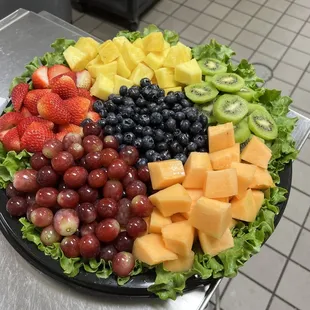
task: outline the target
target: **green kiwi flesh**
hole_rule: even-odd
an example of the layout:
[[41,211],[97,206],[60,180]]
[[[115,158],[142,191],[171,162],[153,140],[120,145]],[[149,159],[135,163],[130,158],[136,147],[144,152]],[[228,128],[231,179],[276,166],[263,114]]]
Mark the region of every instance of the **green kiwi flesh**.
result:
[[195,103],[200,104],[206,103],[211,101],[217,96],[219,92],[218,91],[211,83],[206,82],[202,82],[200,83],[192,84],[185,87],[185,93],[187,97]]
[[266,111],[264,111],[256,110],[250,114],[249,117],[248,122],[249,128],[253,134],[254,133],[257,136],[265,140],[273,140],[277,137],[278,133],[278,129],[277,125],[271,115]]
[[213,76],[212,81],[213,85],[219,90],[224,92],[233,93],[240,91],[241,88],[243,88],[245,83],[242,77],[234,73],[220,73]]
[[204,81],[211,83],[212,83],[212,76],[206,75],[205,76]]
[[247,140],[248,140],[251,134],[251,132],[248,125],[248,120],[249,119],[245,118],[244,119],[234,126],[234,132],[235,142],[238,143],[243,143]]
[[261,105],[259,104],[249,103],[248,106],[248,115],[249,115],[255,111],[261,111],[266,112],[268,113],[266,109]]
[[248,111],[248,102],[244,99],[239,96],[235,95],[226,94],[219,97],[214,104],[213,110],[213,114],[219,123],[223,123],[232,122],[233,124],[237,124],[239,122],[247,115]]
[[213,109],[214,103],[209,103],[206,105],[201,106],[201,110],[204,115],[208,118],[208,122],[209,124],[213,124],[217,123],[217,122],[213,114]]
[[245,87],[243,87],[235,94],[243,98],[249,102],[251,102],[254,96],[255,92],[254,90],[253,92],[253,90],[249,88],[244,86]]
[[205,58],[198,61],[198,63],[202,71],[202,74],[212,76],[218,73],[225,73],[227,70],[227,66],[223,63],[216,59],[209,58]]

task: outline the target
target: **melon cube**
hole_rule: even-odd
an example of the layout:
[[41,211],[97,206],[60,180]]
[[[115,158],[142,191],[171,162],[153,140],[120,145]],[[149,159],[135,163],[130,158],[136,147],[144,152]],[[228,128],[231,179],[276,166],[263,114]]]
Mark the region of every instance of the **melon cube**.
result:
[[175,260],[167,261],[163,262],[163,268],[168,271],[173,272],[185,272],[191,269],[192,267],[193,266],[195,253],[192,250],[188,256],[177,256],[179,257]]
[[130,78],[134,83],[136,85],[140,85],[140,82],[142,78],[148,78],[151,80],[154,74],[154,71],[143,63],[139,63],[134,70],[133,70],[131,75]]
[[108,64],[100,64],[92,65],[88,67],[88,70],[90,74],[93,78],[97,78],[99,74],[102,74],[109,78],[109,79],[113,81],[115,76],[117,72],[117,62],[115,61]]
[[206,171],[206,177],[203,189],[203,193],[205,197],[210,198],[224,198],[237,195],[238,193],[238,183],[236,169],[232,168],[223,170],[215,171]]
[[162,228],[172,223],[170,217],[164,217],[155,207],[150,217],[150,221],[149,230],[150,233],[161,233]]
[[187,48],[182,44],[180,43],[179,45],[179,43],[174,46],[171,47],[165,58],[163,65],[164,67],[168,67],[175,68],[177,65],[188,62],[191,60],[191,55],[189,56]]
[[237,143],[235,145],[229,148],[214,152],[209,154],[209,155],[213,170],[221,170],[226,169],[231,167],[232,162],[240,162],[240,145],[241,144]]
[[237,225],[238,221],[232,218],[229,226],[229,229],[232,229]]
[[204,253],[209,255],[212,257],[217,255],[225,250],[226,250],[233,247],[234,245],[234,241],[231,232],[229,228],[227,228],[224,233],[220,239],[214,238],[200,231],[198,231],[198,235],[201,247]]
[[130,42],[124,42],[121,52],[123,58],[126,64],[130,71],[132,71],[138,64],[144,60],[145,56],[144,52],[142,49],[132,45]]
[[130,77],[131,73],[131,72],[127,66],[125,62],[123,57],[121,56],[119,56],[117,60],[117,74],[127,79]]
[[99,42],[95,41],[93,38],[89,37],[80,37],[74,46],[74,47],[78,49],[89,56],[90,59],[94,59],[97,55],[98,54],[98,50]]
[[189,223],[202,232],[206,234],[215,238],[220,239],[230,224],[232,216],[231,215],[231,207],[230,203],[226,203],[204,197],[201,197],[196,203],[190,214]]
[[257,167],[255,171],[253,179],[251,183],[248,187],[252,189],[260,189],[262,190],[274,187],[274,184],[271,176],[267,169],[262,169],[264,168]]
[[151,69],[156,70],[162,67],[164,61],[164,57],[163,53],[159,53],[151,52],[152,53],[148,53],[148,54],[144,60],[144,61]]
[[127,86],[128,88],[134,85],[133,81],[127,79],[121,76],[117,75],[115,75],[114,78],[114,92],[112,93],[119,94],[120,86]]
[[258,190],[252,190],[252,192],[255,203],[257,209],[258,209],[259,211],[262,206],[264,201],[265,196],[264,198],[264,193],[262,191]]
[[91,60],[88,54],[87,54],[76,48],[72,46],[69,46],[63,53],[64,57],[66,60],[69,66],[72,71],[76,72],[84,70],[86,66],[89,62]]
[[187,212],[185,212],[181,213],[184,218],[187,219],[189,218],[191,210],[192,210],[195,205],[197,200],[204,195],[202,189],[187,189],[187,191],[190,196],[192,200],[191,207],[190,205],[190,210]]
[[98,50],[99,56],[100,54],[101,60],[105,63],[103,64],[107,64],[115,60],[120,56],[120,52],[115,44],[112,40],[108,40],[99,46]]
[[113,40],[112,40],[117,47],[119,51],[120,52],[121,52],[124,42],[126,42],[130,43],[128,39],[127,38],[123,36],[118,36],[120,37],[114,37]]
[[143,39],[141,38],[136,39],[132,44],[134,44],[132,45],[139,48],[143,50],[144,50],[144,48]]
[[173,214],[171,217],[171,219],[172,223],[181,222],[181,221],[185,221],[187,219],[180,213],[175,213],[177,214]]
[[90,90],[91,95],[103,100],[107,100],[109,95],[114,92],[114,83],[108,78],[102,74],[100,74],[93,85]]
[[170,91],[175,92],[182,91],[182,87],[181,86],[177,86],[177,87],[166,88],[164,89],[165,93],[166,96]]
[[178,222],[170,224],[162,228],[162,234],[164,242],[166,248],[181,256],[189,256],[193,245],[195,228],[194,230],[193,226],[187,221],[181,221],[183,222]]
[[176,82],[174,76],[174,69],[172,68],[161,68],[157,70],[156,69],[155,74],[159,87],[162,88],[170,88],[179,86],[179,83]]
[[165,188],[175,184],[180,183],[185,179],[185,173],[183,165],[181,161],[174,159],[162,161],[148,163],[149,172],[152,185],[152,188],[156,190]]
[[164,50],[164,40],[163,33],[161,32],[153,32],[144,37],[143,40],[144,50],[147,52],[159,52]]
[[191,202],[192,202],[190,197],[186,190],[183,186],[179,184],[175,184],[152,195],[149,198],[153,205],[159,209],[163,216],[168,217],[176,213],[188,212],[190,210]]
[[230,200],[230,198],[229,197],[226,197],[222,198],[212,198],[219,201],[228,203]]
[[183,84],[188,85],[196,83],[200,83],[202,79],[202,72],[196,60],[197,59],[192,59],[192,60],[178,64],[175,68],[175,76],[174,76],[176,81]]
[[212,170],[212,167],[208,153],[198,152],[191,152],[184,166],[185,173],[185,177],[182,184],[185,188],[189,189],[191,188],[198,189],[202,188],[205,182],[206,175],[205,172],[209,170]]
[[152,266],[153,265],[159,264],[165,261],[175,260],[179,257],[175,253],[171,251],[166,248],[161,235],[157,234],[149,234],[141,237],[136,238],[134,242],[132,253],[134,257],[142,262]]
[[241,159],[262,168],[267,169],[269,161],[272,155],[271,151],[260,139],[255,136],[253,136],[249,143],[246,146],[241,153]]
[[234,131],[233,124],[230,122],[231,123],[219,124],[215,126],[209,126],[208,129],[209,151],[211,153],[222,150],[228,148],[229,148],[235,145]]

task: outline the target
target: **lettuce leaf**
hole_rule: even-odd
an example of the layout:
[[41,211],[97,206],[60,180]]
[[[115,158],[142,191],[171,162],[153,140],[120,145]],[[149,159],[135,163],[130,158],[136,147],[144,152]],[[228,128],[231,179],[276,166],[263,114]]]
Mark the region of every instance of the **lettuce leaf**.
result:
[[116,35],[116,37],[123,36],[127,38],[130,42],[133,42],[139,38],[141,38],[141,35],[140,31],[137,31],[131,32],[128,30],[123,30],[119,31]]

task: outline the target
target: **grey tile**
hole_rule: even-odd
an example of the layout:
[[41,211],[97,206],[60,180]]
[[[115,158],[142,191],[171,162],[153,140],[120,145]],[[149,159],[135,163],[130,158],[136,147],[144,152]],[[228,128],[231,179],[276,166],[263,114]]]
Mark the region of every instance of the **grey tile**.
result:
[[300,227],[296,224],[292,222],[285,218],[282,218],[280,222],[274,232],[271,236],[267,241],[267,244],[285,255],[289,254],[293,246],[298,234],[300,230]]
[[149,24],[149,23],[142,21],[140,21],[138,29],[138,31],[143,31],[144,27],[145,29]]
[[107,40],[112,38],[116,35],[119,30],[119,29],[109,23],[105,22],[91,32],[92,34],[102,40]]
[[296,308],[291,307],[291,306],[283,301],[279,298],[275,296],[273,299],[271,304],[269,310],[296,310]]
[[279,12],[266,7],[263,7],[256,15],[256,17],[271,23],[276,24],[279,19],[281,15],[281,13]]
[[184,44],[188,46],[194,46],[195,44],[195,43],[184,38],[180,37],[180,41]]
[[246,27],[246,29],[253,32],[263,36],[266,36],[269,32],[273,26],[273,25],[267,22],[260,19],[254,18],[253,18]]
[[309,105],[310,99],[310,92],[308,92],[299,88],[296,88],[292,95],[293,102],[292,104],[293,106],[310,113],[310,109]]
[[255,34],[246,30],[243,30],[238,36],[235,41],[250,48],[255,49],[260,45],[264,38],[264,37],[261,36],[257,34]]
[[261,8],[261,6],[255,3],[249,1],[243,0],[241,0],[237,5],[235,8],[237,10],[247,14],[251,16],[254,16],[257,11]]
[[280,90],[282,91],[282,95],[290,96],[290,95],[294,88],[294,86],[285,82],[282,81],[274,77],[271,80],[266,83],[265,87],[271,89],[275,89]]
[[310,24],[309,22],[305,24],[300,33],[305,36],[310,37]]
[[162,22],[169,16],[161,12],[154,10],[152,10],[150,11],[142,17],[142,20],[150,24],[154,24],[158,25],[162,23]]
[[241,28],[234,26],[225,22],[221,22],[213,31],[214,33],[219,35],[222,37],[229,39],[233,41],[234,39],[238,34],[241,30]]
[[189,0],[185,2],[184,5],[189,7],[198,11],[203,11],[210,3],[210,1],[206,0]]
[[275,59],[262,54],[259,52],[254,52],[256,53],[252,56],[251,61],[253,63],[258,63],[267,65],[269,68],[274,69],[277,63],[277,59],[276,61]]
[[297,84],[297,83],[302,75],[303,71],[290,65],[280,62],[274,71],[274,76],[284,81],[293,85]]
[[208,35],[208,32],[196,27],[196,26],[191,25],[186,28],[186,29],[182,31],[180,35],[184,38],[198,44]]
[[205,44],[210,43],[211,38],[212,39],[215,39],[218,43],[223,44],[229,46],[231,41],[225,38],[221,37],[216,34],[212,33],[211,33],[204,39],[203,43]]
[[180,5],[172,1],[168,0],[161,0],[156,4],[155,9],[161,12],[168,14],[168,15],[173,13],[176,9],[180,7]]
[[173,16],[179,19],[188,23],[191,23],[199,14],[200,13],[192,9],[188,8],[184,6],[182,6],[175,12],[174,12]]
[[275,42],[268,39],[266,39],[259,48],[258,51],[260,51],[262,53],[277,59],[280,59],[286,51],[287,47],[281,44]]
[[208,31],[212,31],[217,25],[220,21],[220,20],[214,17],[206,15],[207,14],[202,13],[194,20],[192,24]]
[[236,278],[231,281],[221,302],[221,306],[226,310],[250,310],[261,310],[265,309],[271,296],[271,294],[266,290],[243,275],[239,274]]
[[[304,111],[300,109],[295,106],[293,106],[293,110],[298,113],[304,116],[305,117],[310,119],[310,113]],[[308,138],[309,140],[309,137]]]
[[310,284],[310,273],[304,269],[293,262],[289,262],[286,269],[285,273],[284,273],[278,288],[276,294],[295,306],[301,310],[309,310],[310,298],[309,290]]
[[268,37],[270,38],[270,39],[288,46],[289,45],[290,45],[292,41],[293,41],[296,35],[297,34],[293,32],[282,28],[277,26],[271,31],[271,32]]
[[178,4],[182,4],[187,0],[172,0],[175,2],[180,3]]
[[235,10],[232,10],[227,16],[224,20],[232,24],[240,27],[244,27],[248,22],[251,18],[252,17],[248,15]]
[[265,5],[263,4],[267,1],[265,0],[251,0],[249,1],[254,2],[261,5]]
[[302,69],[306,68],[310,61],[310,55],[294,49],[293,48],[289,48],[283,58],[282,61],[288,63],[301,69]]
[[73,8],[72,9],[72,21],[73,23],[78,19],[84,15],[84,13],[77,10]]
[[188,24],[180,20],[173,17],[170,17],[164,21],[160,26],[162,29],[166,29],[173,30],[179,33],[185,28]]
[[298,85],[298,87],[299,87],[305,90],[310,91],[310,73],[306,72],[305,72],[303,76]]
[[87,14],[83,14],[85,15],[83,16],[74,23],[74,27],[75,26],[87,32],[90,32],[99,26],[102,22],[102,20],[96,17]]
[[250,49],[239,44],[234,42],[235,43],[232,43],[230,47],[235,51],[236,55],[233,56],[233,59],[240,61],[242,59],[249,59],[255,50]]
[[310,8],[310,2],[307,0],[295,0],[295,3],[298,4],[302,5],[306,7]]
[[310,215],[309,215],[305,223],[304,227],[310,230]]
[[238,2],[240,0],[215,0],[215,2],[216,2],[223,5],[231,8],[235,6]]
[[310,269],[310,262],[309,258],[310,254],[310,232],[304,229],[303,229],[299,237],[291,258],[295,261],[303,266],[308,269]]
[[[299,154],[298,158],[303,161],[310,165],[310,155],[309,157],[310,151],[310,140],[307,140],[303,146]],[[310,199],[309,197],[309,201],[308,205],[310,206]]]
[[286,257],[280,254],[268,247],[264,245],[259,253],[255,255],[246,263],[244,267],[241,268],[241,271],[251,278],[258,282],[270,290],[274,290],[275,287],[284,266],[286,261]]
[[310,166],[307,165],[297,160],[293,163],[294,174],[293,175],[293,180],[292,184],[298,189],[306,193],[310,192],[309,191],[309,180],[310,170]]
[[[229,278],[223,278],[220,283],[219,287],[220,293],[221,296],[223,292],[228,284],[230,280]],[[215,304],[216,304],[215,294],[213,294],[211,298],[211,302]]]
[[296,4],[292,4],[287,11],[287,14],[295,17],[299,19],[306,20],[309,18],[310,14],[310,7],[309,9],[302,6]]
[[295,32],[299,32],[304,23],[303,21],[288,15],[283,15],[281,19],[279,21],[277,25]]
[[265,6],[278,11],[283,12],[287,9],[290,4],[291,3],[285,0],[268,0],[265,5]]
[[230,10],[230,8],[224,6],[216,3],[211,3],[211,5],[207,7],[207,9],[203,12],[209,15],[213,16],[220,19],[223,19],[225,16]]

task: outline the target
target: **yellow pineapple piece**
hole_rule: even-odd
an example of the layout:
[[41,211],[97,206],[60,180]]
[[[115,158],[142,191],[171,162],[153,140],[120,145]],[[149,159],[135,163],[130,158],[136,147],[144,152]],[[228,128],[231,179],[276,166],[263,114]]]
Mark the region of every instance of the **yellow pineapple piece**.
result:
[[196,83],[200,83],[202,79],[202,73],[201,69],[196,60],[197,59],[193,59],[187,62],[183,63],[182,63],[176,66],[175,71],[175,80],[180,83],[188,85]]
[[90,74],[93,78],[97,78],[100,74],[102,74],[113,81],[114,77],[117,73],[117,61],[115,61],[108,64],[104,64],[94,65],[88,67],[88,70]]
[[173,92],[182,91],[182,87],[180,86],[176,86],[178,87],[166,88],[164,89],[165,93],[166,96],[168,93],[168,92],[173,91]]
[[76,43],[74,47],[78,49],[84,53],[88,55],[89,55],[89,59],[93,59],[97,56],[98,52],[98,47],[100,44],[92,38],[90,37],[80,37]]
[[127,66],[125,62],[123,56],[122,58],[121,54],[117,60],[117,74],[127,79],[128,78],[130,77],[131,73],[131,72]]
[[161,53],[155,52],[150,52],[146,57],[144,60],[145,64],[147,64],[151,69],[156,70],[162,67],[165,57],[162,51]]
[[132,44],[134,44],[132,45],[139,48],[143,50],[144,50],[144,46],[142,38],[140,38],[136,39]]
[[114,85],[113,81],[109,79],[109,78],[102,74],[99,74],[94,84],[91,88],[90,91],[91,95],[103,100],[107,100],[109,95],[113,93],[114,89]]
[[134,46],[129,42],[124,42],[121,53],[128,68],[132,71],[138,64],[144,60],[145,56],[144,51],[141,49],[135,46]]
[[153,32],[143,38],[144,50],[147,52],[160,52],[164,50],[164,43],[165,41],[162,32]]
[[113,93],[118,94],[119,94],[119,91],[120,87],[124,85],[128,87],[128,88],[134,85],[133,81],[130,80],[118,75],[115,75],[114,78],[114,89]]
[[168,49],[169,47],[170,49],[170,44],[166,41],[164,39],[164,50]]
[[151,83],[154,84],[158,84],[155,74],[154,75],[152,79],[151,78]]
[[100,55],[98,55],[86,65],[86,69],[91,66],[94,65],[104,64],[101,59]]
[[117,59],[120,55],[120,53],[115,43],[110,40],[108,40],[103,43],[103,44],[99,46],[98,51],[99,54],[104,64],[107,64]]
[[171,47],[164,61],[163,66],[166,67],[171,67],[173,68],[177,66],[178,64],[186,62],[190,60],[191,58],[191,56],[189,56],[188,52],[185,46],[180,44],[178,45],[179,44],[176,45]]
[[127,38],[123,36],[119,36],[121,37],[114,37],[113,40],[112,40],[117,47],[120,52],[121,52],[122,47],[124,43],[125,42],[129,42]]
[[174,74],[174,69],[172,68],[161,68],[157,70],[156,69],[155,74],[159,87],[162,88],[169,88],[179,86],[179,84],[175,81]]
[[191,48],[187,46],[180,42],[179,42],[175,45],[180,46],[186,51],[186,52],[189,58],[189,60],[192,59],[192,55]]
[[150,80],[152,79],[154,75],[154,71],[143,63],[139,63],[136,68],[132,71],[132,73],[130,77],[130,81],[131,79],[135,85],[140,85],[140,83],[141,79],[146,77],[150,79]]
[[76,72],[84,70],[90,59],[89,60],[89,56],[78,49],[72,46],[69,46],[63,53],[64,56],[71,70]]

